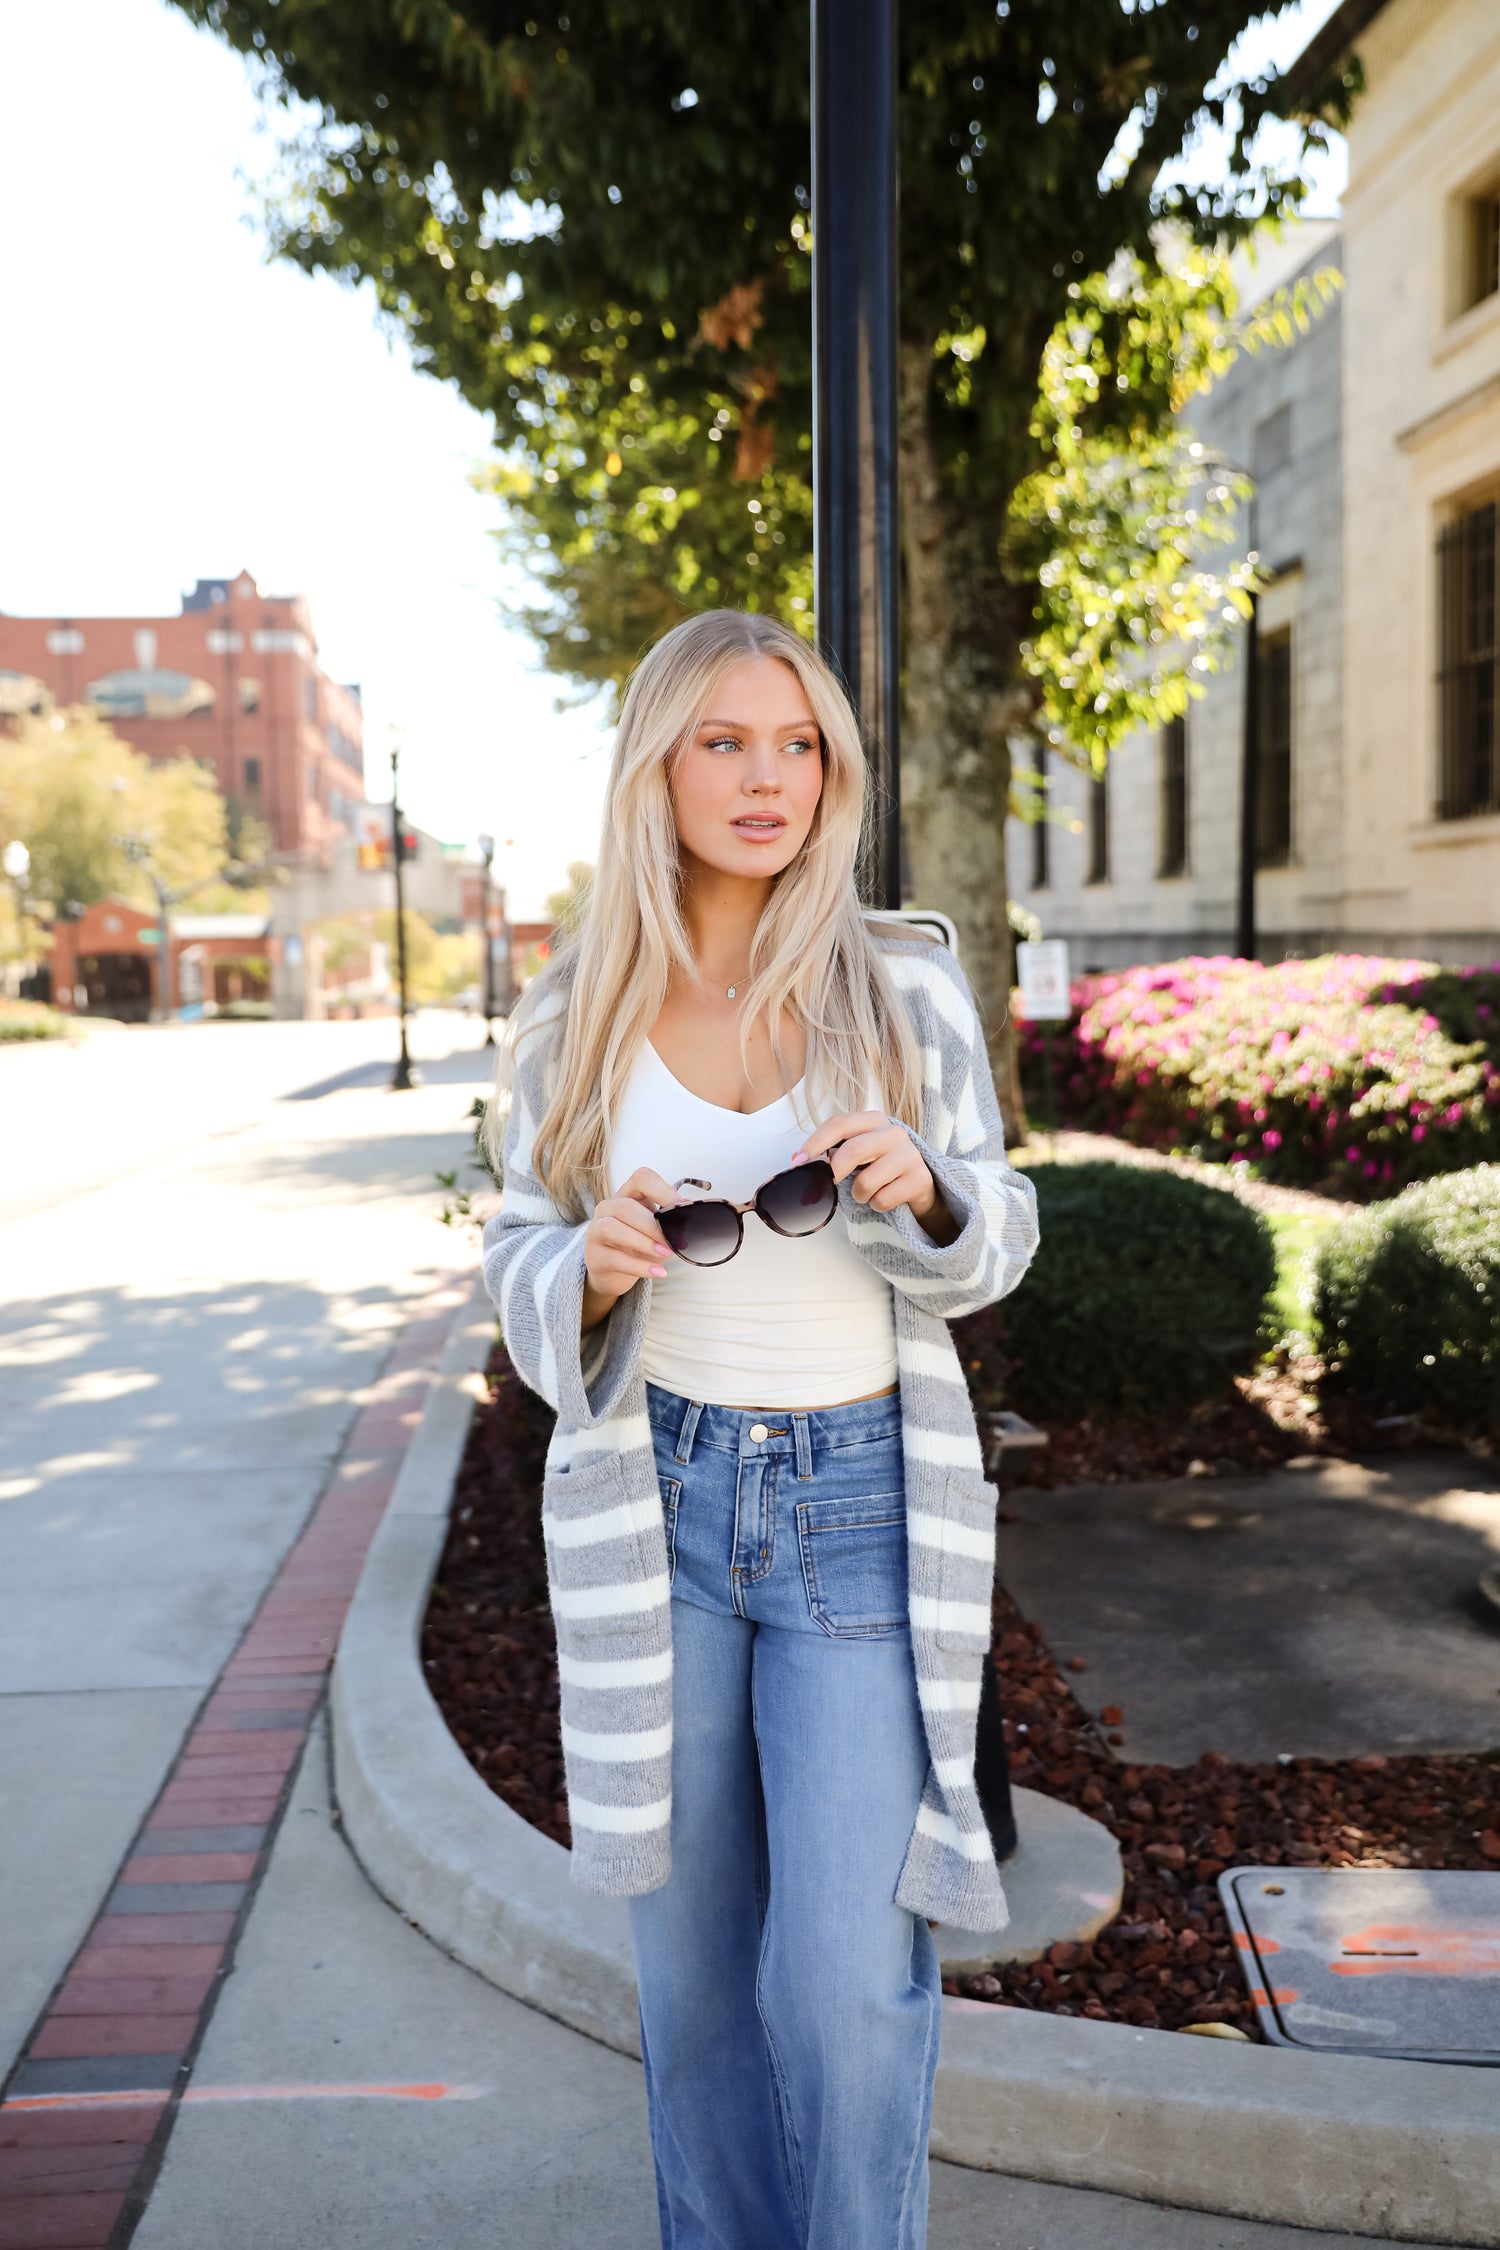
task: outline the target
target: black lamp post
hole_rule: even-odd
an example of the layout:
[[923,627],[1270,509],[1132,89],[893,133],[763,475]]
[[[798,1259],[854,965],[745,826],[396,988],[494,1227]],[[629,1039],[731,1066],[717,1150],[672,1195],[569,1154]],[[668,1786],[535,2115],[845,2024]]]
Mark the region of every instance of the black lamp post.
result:
[[[1245,680],[1242,719],[1241,794],[1238,852],[1235,947],[1237,956],[1246,960],[1258,958],[1257,889],[1261,732],[1259,638],[1259,596],[1252,595],[1244,649]],[[1257,503],[1252,493],[1249,512],[1249,547],[1253,555],[1257,545]]]
[[486,1026],[484,1047],[493,1048],[496,1044],[493,1031],[495,1008],[493,945],[490,926],[491,879],[495,845],[493,836],[487,834],[479,836],[478,843],[482,860],[481,889],[481,921],[483,937],[483,1002]]
[[873,832],[865,872],[868,903],[890,909],[901,904],[899,796],[899,666],[897,502],[897,0],[812,0],[812,141],[815,609],[820,646],[841,674],[856,706],[875,779]]
[[392,806],[393,867],[395,882],[395,912],[399,1005],[399,1055],[391,1083],[391,1090],[409,1090],[421,1083],[420,1073],[414,1068],[409,1054],[407,1034],[408,1002],[408,968],[404,913],[403,866],[405,855],[405,842],[398,795],[399,745],[393,745],[390,754],[393,793]]

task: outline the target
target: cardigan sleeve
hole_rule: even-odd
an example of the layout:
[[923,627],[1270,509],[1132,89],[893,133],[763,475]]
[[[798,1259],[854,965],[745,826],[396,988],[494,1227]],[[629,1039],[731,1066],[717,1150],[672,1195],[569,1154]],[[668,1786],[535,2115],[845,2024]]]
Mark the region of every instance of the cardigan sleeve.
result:
[[554,1203],[533,1169],[532,1152],[541,1103],[541,1032],[525,1041],[525,1059],[517,1058],[504,1130],[501,1209],[484,1226],[483,1269],[486,1288],[497,1308],[506,1349],[519,1374],[571,1428],[587,1428],[615,1413],[638,1365],[649,1304],[649,1284],[640,1283],[620,1298],[608,1316],[585,1336],[582,1332],[586,1222],[570,1222]]
[[959,1230],[952,1243],[937,1245],[906,1206],[881,1214],[855,1201],[846,1181],[840,1198],[853,1242],[892,1286],[938,1317],[956,1319],[997,1300],[1015,1287],[1030,1264],[1038,1243],[1035,1188],[1010,1165],[981,1023],[961,969],[948,952],[926,948],[892,962],[896,982],[908,1000],[924,1063],[923,1131],[912,1135]]

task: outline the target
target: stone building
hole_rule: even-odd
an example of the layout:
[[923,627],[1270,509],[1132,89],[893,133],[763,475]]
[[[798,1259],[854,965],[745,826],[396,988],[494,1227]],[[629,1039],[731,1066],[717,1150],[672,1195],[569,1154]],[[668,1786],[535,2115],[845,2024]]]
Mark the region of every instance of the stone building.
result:
[[1074,824],[1010,825],[1010,889],[1085,968],[1234,947],[1247,721],[1254,725],[1259,781],[1253,818],[1258,946],[1265,957],[1335,948],[1423,953],[1454,962],[1500,957],[1500,649],[1496,628],[1497,506],[1500,502],[1500,12],[1491,0],[1344,0],[1298,67],[1306,84],[1336,55],[1358,51],[1367,83],[1351,124],[1349,189],[1339,222],[1303,222],[1255,264],[1245,292],[1253,302],[1298,272],[1333,263],[1346,275],[1342,296],[1290,349],[1243,358],[1190,416],[1202,437],[1255,476],[1254,516],[1245,531],[1271,575],[1253,634],[1255,695],[1247,715],[1250,635],[1182,724],[1124,745],[1102,785],[1053,763],[1052,801]]

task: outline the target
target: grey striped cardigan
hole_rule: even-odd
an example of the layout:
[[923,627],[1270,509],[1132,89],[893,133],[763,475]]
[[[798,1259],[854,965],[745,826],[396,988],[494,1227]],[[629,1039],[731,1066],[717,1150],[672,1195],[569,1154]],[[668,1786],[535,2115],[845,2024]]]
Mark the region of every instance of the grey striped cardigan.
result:
[[[627,1896],[660,1887],[670,1870],[672,1646],[666,1540],[640,1361],[652,1285],[640,1282],[588,1336],[581,1336],[585,1226],[561,1215],[532,1168],[549,1036],[543,1028],[519,1040],[504,1145],[502,1206],[484,1229],[484,1274],[515,1369],[558,1414],[546,1464],[542,1514],[558,1646],[574,1879],[587,1890]],[[923,1061],[921,1150],[961,1231],[949,1246],[934,1245],[907,1209],[876,1214],[841,1192],[851,1240],[893,1287],[907,1496],[910,1631],[931,1765],[895,1896],[910,1911],[973,1929],[1000,1929],[1008,1916],[973,1774],[981,1673],[990,1638],[995,1502],[948,1321],[997,1300],[1019,1281],[1037,1246],[1034,1188],[1009,1165],[982,1032],[962,971],[948,950],[911,939],[886,944],[888,967],[910,1011]]]

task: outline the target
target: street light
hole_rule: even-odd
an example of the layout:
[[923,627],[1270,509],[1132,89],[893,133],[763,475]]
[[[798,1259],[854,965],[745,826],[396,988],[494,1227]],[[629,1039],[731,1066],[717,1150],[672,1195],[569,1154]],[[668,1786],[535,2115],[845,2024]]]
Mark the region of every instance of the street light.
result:
[[483,1000],[486,1025],[484,1047],[493,1048],[496,1044],[493,1031],[495,1004],[493,966],[493,944],[490,928],[491,873],[495,849],[495,839],[486,833],[477,839],[482,861],[481,890],[481,923],[483,935]]
[[899,792],[899,670],[897,504],[897,0],[812,0],[812,139],[815,615],[820,645],[840,673],[855,705],[874,775],[873,848],[864,883],[870,905],[891,910],[901,906]]
[[420,1073],[414,1068],[409,1054],[407,1037],[408,997],[408,968],[404,914],[403,865],[405,854],[405,838],[399,804],[398,784],[400,749],[399,742],[393,742],[391,750],[393,863],[396,902],[395,911],[399,1000],[399,1055],[391,1083],[391,1090],[409,1090],[422,1083]]

